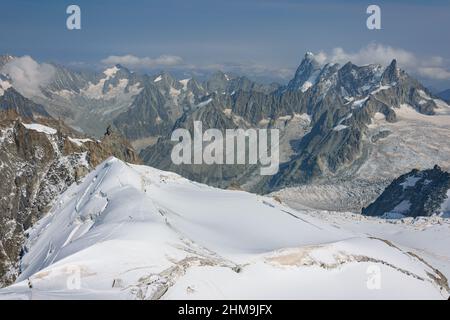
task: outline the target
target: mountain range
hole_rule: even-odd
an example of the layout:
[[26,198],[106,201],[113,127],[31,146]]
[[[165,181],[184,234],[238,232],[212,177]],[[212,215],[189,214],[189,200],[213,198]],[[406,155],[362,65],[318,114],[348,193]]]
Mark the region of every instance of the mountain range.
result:
[[[165,170],[176,172],[192,180],[224,188],[234,185],[253,192],[266,193],[304,185],[343,184],[350,182],[358,184],[370,184],[375,191],[385,187],[390,179],[415,168],[430,168],[436,164],[448,170],[450,163],[445,151],[430,160],[428,150],[442,147],[440,142],[447,139],[450,134],[447,126],[442,125],[450,114],[450,107],[412,77],[398,67],[395,60],[388,66],[375,65],[358,66],[349,62],[344,65],[329,63],[322,66],[311,52],[307,52],[293,78],[287,85],[269,85],[259,84],[243,76],[235,77],[219,71],[203,82],[192,78],[178,80],[166,72],[151,76],[133,72],[118,64],[100,72],[71,70],[63,66],[53,65],[55,73],[50,83],[41,88],[42,94],[26,98],[56,119],[60,119],[77,130],[94,137],[100,137],[108,125],[112,125],[127,138],[139,152],[144,163]],[[280,130],[280,156],[282,162],[279,173],[271,177],[260,176],[256,165],[174,165],[169,156],[174,144],[169,138],[176,128],[186,128],[192,132],[193,121],[202,121],[204,130],[211,128],[222,130],[238,128],[276,128]],[[399,147],[404,151],[393,154],[388,150],[397,144],[400,131],[405,141]],[[2,64],[9,62],[15,57],[3,56]],[[438,124],[438,128],[429,131],[430,125]]]
[[[294,278],[304,285],[303,272],[317,276],[310,268],[316,266],[325,269],[318,273],[326,278],[339,266],[356,264],[358,272],[364,272],[368,262],[390,267],[384,271],[398,278],[406,277],[396,285],[413,285],[421,290],[411,292],[411,298],[420,296],[447,297],[449,288],[445,275],[419,257],[417,251],[404,251],[385,239],[392,239],[407,247],[422,248],[427,256],[450,276],[450,268],[438,257],[446,254],[445,248],[431,243],[431,238],[446,238],[440,214],[447,214],[448,174],[450,167],[450,106],[397,66],[396,59],[388,65],[320,64],[312,53],[307,52],[293,77],[286,85],[258,83],[244,76],[235,76],[218,71],[203,82],[194,78],[177,79],[167,72],[150,75],[133,72],[119,64],[100,71],[78,71],[52,63],[53,76],[33,93],[23,91],[4,67],[16,60],[14,56],[0,56],[0,177],[4,182],[0,188],[0,287],[18,282],[0,293],[0,298],[19,297],[34,298],[29,282],[40,287],[41,298],[70,296],[70,292],[61,291],[63,271],[73,265],[83,268],[83,276],[100,275],[86,280],[101,291],[83,290],[83,297],[141,298],[221,296],[236,297],[237,293],[217,278],[238,281],[243,271],[254,282],[263,283],[262,271],[284,277],[280,270],[287,266],[300,268]],[[261,176],[258,165],[174,165],[170,156],[174,143],[170,136],[175,129],[184,128],[193,133],[193,121],[202,121],[203,129],[280,129],[280,171],[272,176]],[[380,232],[370,216],[394,216],[434,216],[425,222],[432,226],[422,236],[426,238],[419,246],[412,240],[413,232],[402,226]],[[85,264],[83,259],[93,259],[99,254],[117,268],[105,269],[105,264]],[[344,273],[330,279],[337,283],[345,283],[351,272],[346,268]],[[155,250],[145,260],[139,259],[140,249],[150,247]],[[130,270],[124,261],[129,258],[131,247],[137,250]],[[205,279],[219,291],[205,289],[199,279]],[[264,286],[268,293],[279,285],[269,281]],[[260,230],[254,230],[254,222],[264,216]],[[155,266],[146,271],[142,264],[152,260]],[[291,277],[285,277],[282,288],[290,288]],[[422,228],[421,220],[413,220],[411,228]],[[382,293],[396,296],[395,288],[390,287]],[[256,296],[250,283],[246,288],[250,297]],[[348,210],[359,215],[347,219]],[[215,217],[209,216],[210,208],[216,208]],[[285,297],[298,298],[302,295],[290,295],[288,290]],[[362,292],[360,287],[351,292],[357,295]],[[330,297],[338,293],[330,287]],[[210,274],[201,267],[211,267]],[[230,234],[237,235],[233,242]]]

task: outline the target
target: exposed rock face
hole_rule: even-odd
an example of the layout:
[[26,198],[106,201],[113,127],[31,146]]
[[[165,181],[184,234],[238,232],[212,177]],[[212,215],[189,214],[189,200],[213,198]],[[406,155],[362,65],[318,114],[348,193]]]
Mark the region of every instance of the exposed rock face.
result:
[[2,112],[6,111],[16,113],[23,117],[32,119],[40,116],[44,117],[48,117],[49,115],[46,110],[42,105],[37,104],[26,98],[16,91],[13,87],[9,87],[8,89],[4,90],[0,96],[0,111]]
[[142,138],[150,136],[159,136],[170,130],[174,122],[171,118],[165,106],[165,97],[153,86],[148,84],[136,98],[129,109],[114,119],[115,126],[126,136],[132,140],[136,140]]
[[[421,114],[433,115],[438,107],[432,95],[421,84],[397,67],[396,59],[386,68],[379,65],[357,66],[349,62],[343,66],[336,64],[328,64],[321,67],[312,54],[307,53],[294,77],[287,86],[271,91],[252,90],[246,86],[230,92],[227,84],[234,82],[222,73],[217,73],[205,86],[208,90],[215,90],[202,100],[208,102],[200,107],[186,110],[167,135],[162,135],[157,144],[142,151],[141,155],[146,163],[164,170],[174,171],[191,179],[226,188],[231,182],[236,181],[246,189],[258,192],[269,192],[286,187],[310,183],[343,175],[347,177],[355,172],[368,155],[368,145],[377,143],[391,134],[387,130],[369,135],[368,128],[376,115],[381,115],[389,124],[397,121],[397,109],[406,104]],[[214,128],[221,130],[239,128],[280,128],[282,162],[279,173],[272,177],[263,177],[255,175],[255,166],[228,167],[224,165],[205,166],[201,165],[172,165],[170,159],[170,151],[173,144],[169,141],[171,131],[177,128],[190,128],[195,120],[201,120],[205,129]],[[307,124],[297,122],[299,118],[308,119]]]
[[23,241],[26,236],[25,231],[46,213],[50,207],[54,198],[62,192],[71,184],[78,181],[97,165],[110,156],[114,156],[133,163],[139,163],[140,161],[129,143],[117,133],[108,132],[102,141],[98,141],[82,137],[61,122],[48,118],[31,119],[23,117],[13,110],[0,113],[0,178],[1,182],[0,191],[0,286],[11,283],[20,271],[18,263]]
[[450,208],[447,208],[446,201],[449,201],[450,192],[450,173],[443,171],[438,165],[433,168],[425,171],[414,170],[395,179],[375,201],[362,211],[363,215],[376,216],[381,216],[385,214],[408,216],[412,217],[423,216],[430,216],[434,214],[447,213],[446,210],[450,212]]
[[298,68],[293,79],[288,84],[287,88],[292,91],[296,90],[300,90],[303,92],[307,91],[309,88],[315,84],[319,74],[321,72],[321,68],[319,64],[312,53],[309,52],[305,54],[304,59],[301,64]]

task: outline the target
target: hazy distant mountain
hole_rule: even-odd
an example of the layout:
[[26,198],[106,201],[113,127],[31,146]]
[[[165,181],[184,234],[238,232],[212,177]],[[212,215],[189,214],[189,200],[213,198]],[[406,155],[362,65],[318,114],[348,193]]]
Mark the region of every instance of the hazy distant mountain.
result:
[[450,89],[446,89],[448,90],[444,90],[436,95],[442,99],[447,100],[445,101],[450,102]]

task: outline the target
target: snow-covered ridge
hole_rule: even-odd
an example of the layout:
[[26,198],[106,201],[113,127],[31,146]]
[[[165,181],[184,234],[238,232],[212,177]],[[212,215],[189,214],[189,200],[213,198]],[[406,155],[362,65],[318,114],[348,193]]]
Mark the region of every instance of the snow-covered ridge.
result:
[[[16,284],[0,291],[0,298],[119,298],[138,299],[215,298],[321,298],[447,298],[448,294],[437,282],[444,280],[432,267],[402,249],[380,239],[368,238],[321,221],[304,213],[285,207],[273,199],[243,192],[217,189],[189,181],[177,175],[144,166],[130,165],[111,157],[87,176],[81,184],[74,184],[56,201],[52,210],[29,231],[26,253],[21,262],[22,273]],[[386,280],[379,290],[369,290],[367,283],[367,271],[370,266],[378,268]],[[72,289],[73,274],[78,275],[79,287]]]

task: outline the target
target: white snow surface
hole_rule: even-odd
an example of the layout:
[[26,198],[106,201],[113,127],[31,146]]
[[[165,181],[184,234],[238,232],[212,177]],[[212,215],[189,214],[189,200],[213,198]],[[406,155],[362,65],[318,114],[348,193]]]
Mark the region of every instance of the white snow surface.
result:
[[116,66],[113,66],[113,67],[106,69],[103,73],[108,77],[106,78],[110,78],[114,76],[115,76],[115,75],[119,70],[120,69]]
[[[239,191],[221,190],[187,180],[175,174],[143,166],[131,165],[111,157],[86,176],[82,183],[73,185],[59,197],[48,214],[28,231],[27,250],[21,261],[21,274],[16,283],[0,291],[0,299],[278,299],[319,298],[391,299],[395,298],[416,299],[446,299],[449,293],[436,282],[440,276],[431,266],[402,248],[381,239],[369,237],[366,233],[339,225],[321,217],[314,217],[308,212],[291,209],[270,198]],[[368,271],[375,266],[380,272],[380,285],[375,289],[368,287]]]
[[181,85],[182,83],[183,87],[183,90],[186,91],[187,91],[188,87],[187,88],[189,81],[192,79],[190,78],[186,78],[188,79],[184,79],[179,81]]
[[55,129],[41,124],[33,123],[30,124],[22,123],[27,129],[36,131],[51,135],[53,135],[57,133],[57,130]]
[[407,177],[407,178],[404,182],[400,184],[403,188],[404,189],[411,187],[414,187],[419,180],[421,179],[420,177],[410,176],[411,177]]
[[411,202],[408,200],[404,200],[398,204],[392,211],[394,213],[396,213],[405,214],[409,212],[411,206]]
[[366,160],[358,170],[357,176],[362,179],[372,180],[384,179],[406,173],[415,168],[421,170],[432,168],[437,164],[445,170],[450,170],[450,145],[448,142],[450,138],[450,109],[443,105],[441,106],[436,115],[426,115],[419,113],[409,105],[403,105],[394,109],[397,116],[397,121],[393,123],[387,122],[384,116],[378,115],[374,118],[369,126],[368,136],[374,135],[382,131],[391,131],[390,135],[384,138],[377,140],[376,143],[370,143],[369,153]]
[[68,137],[69,141],[70,141],[78,146],[82,146],[84,143],[89,142],[93,142],[93,140],[88,138],[84,138],[84,139]]
[[210,103],[211,103],[213,99],[211,98],[208,99],[197,104],[197,108],[205,107],[206,106]]
[[340,124],[336,126],[332,129],[335,131],[340,131],[348,128],[348,126]]

